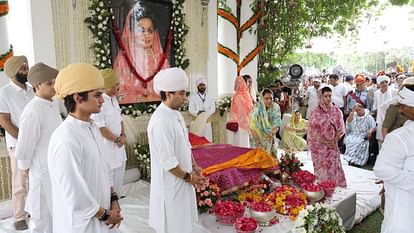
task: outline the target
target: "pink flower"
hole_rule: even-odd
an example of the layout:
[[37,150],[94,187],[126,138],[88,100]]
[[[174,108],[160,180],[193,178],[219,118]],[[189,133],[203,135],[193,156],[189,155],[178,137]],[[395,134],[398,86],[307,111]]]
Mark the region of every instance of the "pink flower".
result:
[[205,204],[201,199],[198,203],[199,206],[204,206]]
[[209,194],[209,192],[208,191],[204,191],[203,194],[203,195],[207,197]]
[[205,204],[206,204],[211,207],[212,206],[212,202],[210,198],[208,198],[205,200]]
[[212,196],[216,196],[216,193],[214,192],[212,192]]
[[197,192],[200,192],[201,191],[199,187],[197,187]]

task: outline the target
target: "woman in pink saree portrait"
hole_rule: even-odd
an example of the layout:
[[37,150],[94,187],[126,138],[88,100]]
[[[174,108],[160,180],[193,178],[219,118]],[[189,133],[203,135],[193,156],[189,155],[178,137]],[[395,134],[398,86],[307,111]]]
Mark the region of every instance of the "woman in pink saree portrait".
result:
[[154,26],[153,19],[145,13],[145,9],[138,3],[130,10],[126,18],[122,36],[122,41],[126,51],[119,50],[114,63],[114,70],[120,78],[120,104],[143,102],[159,101],[160,97],[153,91],[153,80],[146,83],[141,82],[133,73],[134,68],[129,66],[126,56],[128,57],[137,72],[143,79],[147,79],[159,71],[158,68],[161,64],[161,69],[169,67],[168,58],[163,61],[163,50],[161,44],[159,35]]

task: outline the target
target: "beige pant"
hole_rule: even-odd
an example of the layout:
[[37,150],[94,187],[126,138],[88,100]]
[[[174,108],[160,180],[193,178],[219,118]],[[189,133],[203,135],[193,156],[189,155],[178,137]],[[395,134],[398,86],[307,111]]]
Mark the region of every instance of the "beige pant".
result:
[[22,170],[18,169],[16,156],[15,158],[15,155],[14,157],[15,147],[11,147],[13,148],[8,148],[8,151],[10,159],[12,178],[12,201],[14,213],[14,217],[16,221],[23,220],[25,219],[26,215],[25,209],[25,205],[26,197],[28,189],[28,181],[27,177],[23,177]]

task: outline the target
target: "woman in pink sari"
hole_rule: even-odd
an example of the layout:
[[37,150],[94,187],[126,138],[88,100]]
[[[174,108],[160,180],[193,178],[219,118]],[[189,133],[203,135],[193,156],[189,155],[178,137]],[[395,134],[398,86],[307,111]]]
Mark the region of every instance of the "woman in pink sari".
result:
[[249,147],[249,137],[250,133],[249,120],[249,116],[253,106],[253,101],[250,94],[250,90],[252,83],[252,78],[248,75],[244,75],[236,78],[235,85],[234,89],[236,92],[232,99],[231,107],[230,111],[231,113],[230,122],[238,122],[238,130],[233,136],[233,144],[242,147]]
[[[140,4],[136,4],[127,15],[122,36],[122,40],[125,47],[125,54],[129,59],[139,75],[144,79],[146,79],[157,72],[157,68],[162,61],[163,53],[158,32],[154,29],[153,20],[143,12],[145,11]],[[114,64],[114,69],[120,79],[120,89],[119,93],[122,97],[120,101],[121,104],[140,102],[159,101],[160,97],[153,91],[153,81],[148,81],[146,87],[132,72],[133,69],[129,65],[126,58],[120,49],[116,57]],[[162,69],[169,67],[168,60],[166,58],[162,65]]]
[[329,179],[334,181],[337,186],[346,187],[346,181],[340,159],[340,152],[338,146],[338,141],[345,134],[345,129],[342,112],[339,108],[332,104],[331,100],[332,90],[328,87],[322,88],[319,106],[313,111],[310,118],[307,137],[308,143],[308,147],[311,153],[314,168],[314,172],[318,180],[325,180]]

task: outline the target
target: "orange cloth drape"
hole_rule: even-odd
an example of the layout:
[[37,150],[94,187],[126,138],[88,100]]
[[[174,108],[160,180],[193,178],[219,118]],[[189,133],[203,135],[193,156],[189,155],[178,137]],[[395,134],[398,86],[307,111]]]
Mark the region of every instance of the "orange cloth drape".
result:
[[226,162],[219,164],[214,165],[203,169],[203,174],[207,175],[229,168],[233,167],[242,168],[259,168],[264,169],[274,167],[278,165],[274,157],[269,154],[261,149],[254,149],[235,158]]

